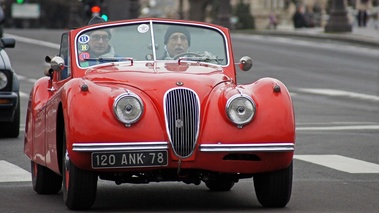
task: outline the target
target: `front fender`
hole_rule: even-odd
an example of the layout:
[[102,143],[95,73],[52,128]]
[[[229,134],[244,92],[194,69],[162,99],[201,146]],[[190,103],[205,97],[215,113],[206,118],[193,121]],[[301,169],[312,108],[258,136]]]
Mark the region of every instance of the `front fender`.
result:
[[[93,143],[116,142],[141,142],[168,141],[164,123],[164,119],[161,111],[145,93],[135,88],[129,88],[123,85],[102,85],[96,84],[90,81],[80,80],[72,80],[67,90],[62,93],[65,97],[62,97],[62,104],[64,112],[66,133],[66,143],[72,162],[77,166],[81,168],[88,166],[88,161],[79,157],[78,153],[72,151],[72,143]],[[144,106],[144,112],[141,119],[129,127],[117,120],[113,114],[113,103],[117,96],[124,92],[127,89],[138,95],[143,100]],[[83,85],[88,88],[88,91],[82,90]]]
[[45,141],[44,135],[45,127],[44,107],[47,101],[51,94],[47,89],[49,84],[50,78],[44,77],[36,81],[30,93],[26,115],[25,131],[24,142],[24,152],[30,159],[44,166],[45,162],[45,158],[44,158],[46,151],[44,143]]
[[15,72],[13,74],[13,80],[12,91],[18,93],[19,91],[19,80]]
[[[203,120],[203,126],[200,138],[200,142],[213,143],[223,143],[228,144],[236,142],[241,143],[257,143],[274,142],[282,143],[295,142],[295,119],[293,105],[289,92],[283,83],[273,78],[263,78],[251,84],[239,86],[227,86],[219,89],[218,94],[214,94],[210,101],[209,108]],[[227,99],[240,92],[249,96],[254,100],[256,107],[256,112],[252,121],[241,128],[239,128],[227,118],[225,108]],[[275,92],[273,88],[277,86],[281,88],[279,92]],[[217,106],[217,110],[215,110],[212,106]]]

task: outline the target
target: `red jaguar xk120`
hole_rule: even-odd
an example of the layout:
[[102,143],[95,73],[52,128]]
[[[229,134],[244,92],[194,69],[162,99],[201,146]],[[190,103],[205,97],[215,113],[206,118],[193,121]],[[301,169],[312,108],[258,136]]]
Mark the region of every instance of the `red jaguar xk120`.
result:
[[292,100],[286,87],[281,81],[271,78],[263,78],[249,84],[236,84],[236,67],[246,72],[252,65],[252,59],[245,56],[235,63],[229,29],[206,23],[178,20],[152,18],[107,22],[94,18],[87,26],[72,30],[62,35],[59,54],[53,57],[47,56],[45,60],[52,65],[45,72],[45,76],[37,81],[31,91],[27,112],[24,152],[31,161],[33,189],[39,194],[57,194],[62,188],[65,205],[70,209],[89,209],[95,202],[98,179],[114,181],[118,184],[178,181],[199,185],[203,182],[211,191],[229,191],[239,179],[252,178],[257,199],[263,207],[285,207],[290,199],[292,186],[293,160],[295,145],[295,121]]

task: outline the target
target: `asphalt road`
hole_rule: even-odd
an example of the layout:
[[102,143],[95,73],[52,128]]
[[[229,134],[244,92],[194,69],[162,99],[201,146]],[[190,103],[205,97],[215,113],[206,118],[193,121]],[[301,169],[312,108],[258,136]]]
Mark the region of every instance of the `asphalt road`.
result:
[[[297,141],[294,165],[294,180],[291,200],[286,208],[275,210],[277,212],[377,212],[379,208],[379,140],[379,83],[378,50],[355,46],[345,43],[330,43],[320,40],[314,41],[264,36],[233,35],[233,45],[237,59],[245,55],[252,56],[254,63],[253,69],[248,72],[238,71],[238,81],[243,84],[252,82],[267,76],[277,78],[286,84],[291,93],[295,107],[297,130]],[[255,196],[251,180],[242,180],[230,192],[214,193],[208,191],[204,184],[197,186],[180,183],[156,183],[145,185],[126,184],[118,186],[110,182],[100,181],[97,199],[91,212],[253,212],[257,211],[270,212],[274,210],[261,208]],[[53,196],[40,196],[33,191],[30,179],[30,163],[23,153],[23,131],[18,139],[0,139],[0,212],[67,212],[61,193]],[[22,125],[24,125],[27,96],[35,80],[43,76],[43,70],[48,66],[43,62],[46,55],[53,56],[58,52],[57,45],[60,39],[61,30],[17,30],[7,29],[6,35],[18,35],[16,48],[7,50],[13,65],[21,80],[22,102]]]

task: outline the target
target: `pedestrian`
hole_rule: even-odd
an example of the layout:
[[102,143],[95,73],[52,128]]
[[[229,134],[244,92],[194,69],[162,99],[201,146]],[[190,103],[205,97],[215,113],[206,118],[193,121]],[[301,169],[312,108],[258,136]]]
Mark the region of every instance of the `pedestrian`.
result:
[[5,19],[6,19],[4,11],[5,6],[5,2],[6,1],[2,0],[0,2],[0,38],[4,37],[3,36],[4,27]]
[[315,26],[314,19],[314,14],[311,6],[309,5],[307,5],[305,9],[304,15],[305,23],[306,27],[313,27]]
[[278,22],[276,13],[274,12],[276,11],[272,11],[270,14],[269,19],[269,28],[274,29],[278,28],[277,27]]
[[358,26],[361,27],[366,27],[368,19],[368,10],[371,9],[372,2],[370,1],[372,0],[357,0],[356,3],[356,9],[358,10],[357,17]]
[[304,16],[304,12],[303,14],[302,8],[301,6],[297,6],[296,11],[293,16],[292,19],[293,19],[293,23],[295,28],[299,28],[306,27],[306,22]]
[[321,27],[322,15],[322,8],[320,2],[315,2],[313,6],[314,19],[315,27]]

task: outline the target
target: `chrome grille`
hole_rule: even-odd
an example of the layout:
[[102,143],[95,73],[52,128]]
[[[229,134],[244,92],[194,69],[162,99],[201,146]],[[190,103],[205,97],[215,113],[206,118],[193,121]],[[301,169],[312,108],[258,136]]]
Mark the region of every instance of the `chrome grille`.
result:
[[187,157],[191,155],[195,147],[197,139],[199,128],[200,107],[198,98],[195,92],[191,90],[182,88],[177,88],[167,92],[165,96],[165,111],[166,125],[170,140],[175,153],[179,157]]

